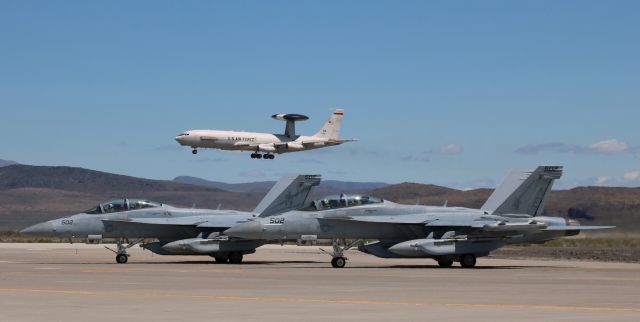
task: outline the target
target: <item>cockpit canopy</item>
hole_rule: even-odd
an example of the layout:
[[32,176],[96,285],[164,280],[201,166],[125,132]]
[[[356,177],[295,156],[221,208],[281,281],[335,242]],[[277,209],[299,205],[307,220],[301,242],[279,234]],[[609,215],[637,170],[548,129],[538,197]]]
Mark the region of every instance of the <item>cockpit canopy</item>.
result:
[[368,196],[362,195],[349,195],[341,194],[339,195],[332,195],[328,196],[312,201],[308,206],[300,210],[312,211],[332,209],[352,207],[361,205],[382,203],[384,201],[382,199],[375,197]]
[[162,207],[162,204],[157,202],[145,200],[137,199],[119,199],[113,200],[101,204],[84,212],[84,213],[89,214],[102,214],[118,212],[139,209],[147,208]]

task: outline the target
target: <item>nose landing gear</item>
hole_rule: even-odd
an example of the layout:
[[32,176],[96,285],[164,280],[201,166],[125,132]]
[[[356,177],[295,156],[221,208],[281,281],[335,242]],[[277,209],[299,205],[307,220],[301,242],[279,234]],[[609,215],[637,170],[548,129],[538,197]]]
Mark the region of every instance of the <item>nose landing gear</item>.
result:
[[196,155],[198,153],[197,149],[194,148],[192,151],[192,154]]
[[357,245],[361,243],[361,240],[353,240],[350,244],[346,244],[346,239],[334,239],[332,243],[333,251],[331,252],[326,251],[323,249],[319,249],[322,251],[332,256],[331,265],[335,268],[341,268],[345,267],[347,258],[344,256],[344,252]]
[[114,250],[106,246],[104,247],[107,249],[115,253],[116,255],[116,262],[119,264],[123,264],[127,263],[129,255],[127,252],[127,249],[130,248],[143,241],[143,239],[137,239],[132,242],[131,242],[125,246],[124,244],[124,240],[123,239],[119,239],[116,244],[117,248],[118,249]]

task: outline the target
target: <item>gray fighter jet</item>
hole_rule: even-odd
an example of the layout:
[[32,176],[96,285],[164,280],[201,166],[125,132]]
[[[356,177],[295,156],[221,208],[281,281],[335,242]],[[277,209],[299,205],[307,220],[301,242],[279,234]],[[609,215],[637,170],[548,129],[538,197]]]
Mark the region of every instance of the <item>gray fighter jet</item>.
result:
[[[127,249],[141,242],[146,238],[157,238],[157,241],[141,244],[142,247],[160,255],[208,255],[214,257],[216,262],[240,263],[244,255],[254,253],[256,248],[264,244],[264,240],[253,240],[230,238],[222,234],[225,229],[252,219],[270,216],[302,207],[313,186],[319,185],[320,175],[300,175],[296,177],[286,177],[277,182],[252,212],[187,208],[179,208],[151,201],[136,199],[122,199],[109,201],[81,213],[37,224],[22,230],[21,233],[29,235],[86,238],[90,241],[97,241],[103,238],[118,238],[116,250],[105,247],[115,253],[117,263],[127,263],[129,255]],[[123,240],[136,238],[126,245]]]
[[[457,260],[463,268],[475,267],[477,257],[485,256],[504,245],[516,243],[537,243],[564,236],[576,235],[582,230],[613,228],[604,226],[580,226],[577,222],[558,217],[542,216],[543,207],[554,181],[562,175],[562,166],[542,166],[532,171],[514,171],[503,182],[480,209],[440,206],[402,205],[370,196],[358,195],[336,195],[313,201],[305,208],[266,218],[255,218],[246,223],[235,226],[225,231],[225,235],[256,240],[304,240],[333,239],[332,266],[337,268],[346,266],[345,250],[357,246],[360,251],[384,258],[434,258],[441,267],[450,267]],[[378,240],[362,244],[363,239]],[[355,240],[347,244],[346,239]]]

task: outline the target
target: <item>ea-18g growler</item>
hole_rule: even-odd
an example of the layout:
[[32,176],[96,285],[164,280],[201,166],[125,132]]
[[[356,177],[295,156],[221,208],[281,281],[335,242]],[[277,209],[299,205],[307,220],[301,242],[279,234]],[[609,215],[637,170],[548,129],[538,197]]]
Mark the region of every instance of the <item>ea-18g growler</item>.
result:
[[[255,218],[224,231],[225,235],[256,240],[304,240],[333,239],[332,266],[337,268],[346,266],[344,251],[357,246],[360,251],[382,258],[431,258],[436,260],[441,267],[451,267],[455,261],[465,268],[475,267],[477,257],[486,256],[500,247],[515,243],[537,243],[564,236],[576,235],[582,230],[612,228],[605,226],[582,226],[578,223],[561,217],[543,216],[543,208],[554,181],[562,176],[562,166],[541,166],[532,171],[513,171],[493,193],[480,209],[440,206],[402,205],[370,196],[341,194],[312,201],[305,208],[287,212],[267,218]],[[362,244],[364,239],[377,241]],[[355,240],[348,244],[345,240]]]

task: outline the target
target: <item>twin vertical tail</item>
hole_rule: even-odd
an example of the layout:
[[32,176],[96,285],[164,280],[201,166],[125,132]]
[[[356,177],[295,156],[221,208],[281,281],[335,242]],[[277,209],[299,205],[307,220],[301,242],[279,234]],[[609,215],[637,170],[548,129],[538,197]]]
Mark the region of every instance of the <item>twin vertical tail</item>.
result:
[[493,193],[481,208],[483,210],[495,214],[517,214],[535,216],[541,215],[546,201],[554,181],[562,176],[563,166],[539,166],[533,171],[512,171],[502,183]]
[[329,119],[321,129],[321,130],[314,134],[314,137],[328,139],[338,140],[342,119],[343,119],[344,111],[343,109],[336,109],[332,114]]
[[255,213],[259,213],[259,217],[265,217],[293,210],[299,209],[305,206],[306,200],[313,187],[319,185],[321,181],[321,175],[300,175],[293,177],[283,177],[276,183],[253,211]]

